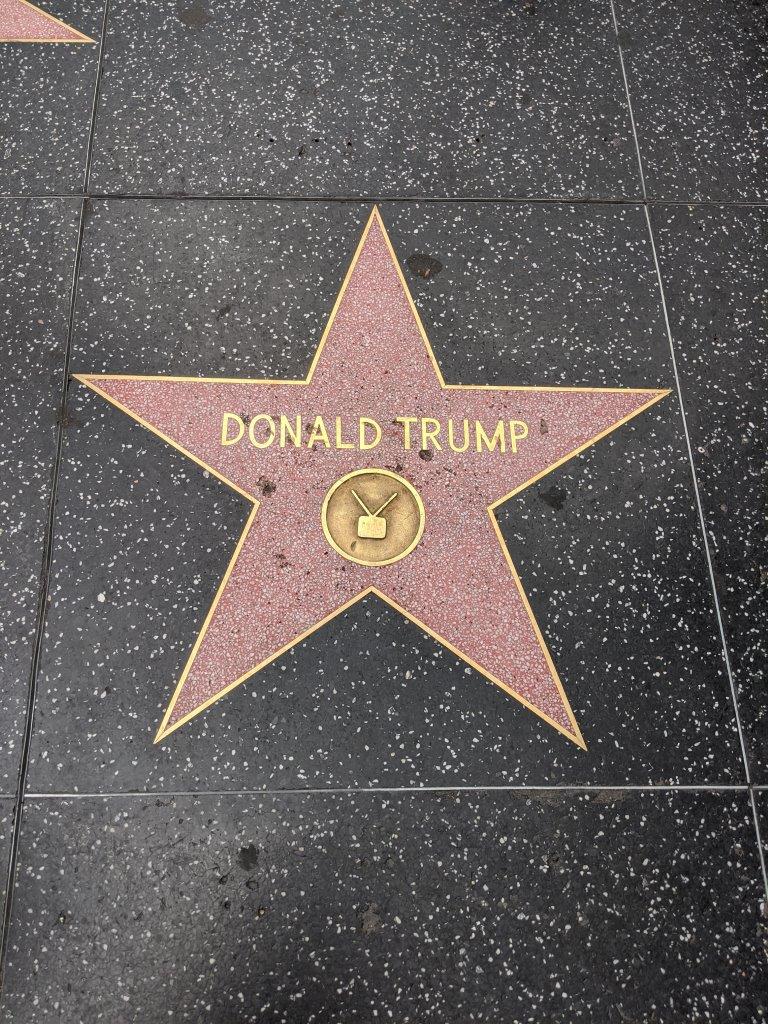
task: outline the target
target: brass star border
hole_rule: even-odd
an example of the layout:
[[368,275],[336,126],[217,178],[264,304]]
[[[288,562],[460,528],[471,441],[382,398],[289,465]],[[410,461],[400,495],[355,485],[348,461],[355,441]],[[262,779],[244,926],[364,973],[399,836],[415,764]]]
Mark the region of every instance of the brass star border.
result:
[[27,0],[0,0],[0,44],[6,43],[95,44],[96,41]]
[[[219,699],[369,594],[375,595],[584,750],[585,742],[494,515],[502,504],[599,441],[670,393],[668,389],[637,389],[449,384],[445,381],[377,207],[373,208],[346,274],[306,377],[299,380],[74,374],[75,378],[247,499],[253,506],[154,739],[159,743]],[[545,710],[546,701],[537,701],[484,665],[454,641],[424,619],[431,617],[415,612],[412,604],[392,595],[392,587],[370,582],[261,658],[209,696],[193,696],[194,704],[179,714],[176,710],[241,557],[263,501],[235,472],[227,473],[187,447],[171,429],[158,425],[152,402],[142,396],[180,385],[208,394],[207,387],[247,386],[285,389],[285,393],[312,385],[334,329],[363,254],[374,250],[377,243],[394,269],[397,282],[441,392],[471,392],[481,402],[484,392],[503,398],[552,395],[565,402],[570,395],[601,400],[599,404],[624,402],[628,409],[602,429],[573,446],[485,506],[493,532],[539,650],[562,705],[562,714]],[[370,459],[358,459],[357,465],[371,465]],[[343,337],[342,327],[335,334]]]

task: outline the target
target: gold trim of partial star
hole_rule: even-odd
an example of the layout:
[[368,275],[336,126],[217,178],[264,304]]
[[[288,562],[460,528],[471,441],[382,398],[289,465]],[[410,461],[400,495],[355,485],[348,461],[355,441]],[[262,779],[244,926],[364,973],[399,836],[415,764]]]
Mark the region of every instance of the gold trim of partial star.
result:
[[26,6],[68,32],[75,33],[77,38],[56,39],[46,38],[28,38],[0,37],[0,43],[37,43],[60,44],[75,44],[84,43],[95,44],[96,40],[92,39],[66,23],[26,0],[18,0],[18,2]]
[[[378,209],[374,205],[352,258],[306,377],[298,380],[117,374],[111,375],[74,374],[73,377],[94,391],[253,503],[242,533],[202,627],[197,637],[156,735],[155,742],[160,742],[246,680],[369,594],[373,594],[403,615],[459,658],[585,751],[586,745],[555,667],[501,533],[494,513],[504,502],[587,449],[668,395],[671,389],[446,384]],[[243,545],[255,519],[259,500],[106,393],[98,386],[97,380],[160,380],[173,382],[265,384],[306,386],[311,383],[317,365],[369,233],[374,222],[380,229],[439,384],[445,390],[492,390],[508,392],[572,392],[602,394],[648,394],[648,399],[641,406],[513,489],[488,506],[490,521],[572,727],[571,732],[448,641],[411,613],[373,586],[366,588],[291,640],[269,657],[251,668],[212,697],[169,726],[169,721]]]

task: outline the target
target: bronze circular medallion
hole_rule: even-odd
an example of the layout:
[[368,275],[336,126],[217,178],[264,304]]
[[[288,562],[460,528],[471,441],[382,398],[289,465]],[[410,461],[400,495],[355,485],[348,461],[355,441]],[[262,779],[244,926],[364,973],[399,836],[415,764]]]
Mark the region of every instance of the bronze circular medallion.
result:
[[342,477],[331,486],[324,498],[321,515],[323,531],[331,546],[346,559],[367,566],[375,566],[391,564],[406,556],[416,547],[423,533],[425,518],[424,506],[418,493],[410,483],[398,474],[384,469],[371,468],[352,472]]

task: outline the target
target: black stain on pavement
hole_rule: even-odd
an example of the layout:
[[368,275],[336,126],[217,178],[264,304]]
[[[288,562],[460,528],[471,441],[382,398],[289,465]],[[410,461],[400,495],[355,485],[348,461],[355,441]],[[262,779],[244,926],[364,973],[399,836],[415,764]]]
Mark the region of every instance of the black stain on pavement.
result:
[[241,848],[238,854],[238,865],[245,871],[252,871],[257,867],[259,859],[259,849],[252,843],[247,846]]
[[433,279],[443,268],[443,264],[437,259],[428,255],[419,253],[415,253],[406,259],[407,264],[412,273],[426,280]]
[[561,511],[568,496],[566,491],[553,485],[547,490],[540,490],[538,496],[555,511]]
[[190,28],[198,30],[205,28],[214,19],[200,2],[196,2],[186,7],[183,3],[178,3],[176,11],[178,19],[185,25]]

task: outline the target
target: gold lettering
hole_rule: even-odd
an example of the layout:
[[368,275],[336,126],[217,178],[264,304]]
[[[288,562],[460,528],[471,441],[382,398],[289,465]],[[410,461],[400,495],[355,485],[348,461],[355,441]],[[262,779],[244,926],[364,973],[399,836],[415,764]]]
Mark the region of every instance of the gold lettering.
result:
[[[305,443],[303,429],[305,425],[303,416],[298,414],[273,416],[266,414],[255,415],[250,420],[236,413],[224,412],[221,423],[221,446],[230,446],[240,442],[247,431],[250,442],[256,449],[266,449],[279,441],[280,448],[300,448],[304,443],[310,449],[319,445],[344,451],[355,450],[368,451],[380,446],[383,434],[380,423],[374,418],[363,416],[359,417],[357,443],[349,436],[345,437],[345,422],[343,416],[334,416],[332,437],[322,415],[315,415]],[[398,416],[393,421],[402,427],[403,449],[410,451],[418,442],[413,430],[419,428],[421,448],[442,451],[445,444],[454,453],[467,453],[473,440],[476,452],[518,452],[520,442],[529,436],[529,424],[520,420],[498,421],[489,435],[481,421],[474,420],[474,439],[472,433],[472,420],[447,420],[446,438],[442,433],[443,428],[439,419],[430,417]]]
[[326,448],[330,448],[330,442],[326,427],[321,415],[315,417],[312,429],[306,447],[311,448],[320,441]]
[[[276,428],[273,418],[267,414],[258,414],[251,419],[248,430],[250,441],[254,447],[261,449],[267,448],[272,445],[275,439]],[[268,435],[265,441],[257,441],[255,429],[257,424],[262,421],[267,425]]]
[[475,425],[476,439],[476,448],[477,452],[481,452],[484,445],[488,451],[492,451],[498,446],[502,453],[506,451],[506,446],[503,421],[499,421],[493,433],[492,437],[489,438],[480,422],[476,421]]
[[395,418],[395,422],[403,425],[403,446],[405,450],[411,450],[411,425],[417,422],[417,417],[405,417],[399,416]]
[[[241,417],[235,414],[229,413],[224,413],[222,420],[221,439],[222,446],[226,446],[234,444],[240,441],[245,431],[245,424]],[[229,438],[229,427],[231,423],[237,424],[239,431],[236,437]]]
[[300,447],[302,438],[301,433],[302,419],[301,415],[297,415],[295,419],[295,426],[292,426],[287,416],[281,414],[280,419],[280,437],[279,444],[282,449],[286,447],[287,440],[288,436],[295,447]]
[[517,444],[518,440],[522,440],[528,436],[528,425],[523,421],[509,420],[510,432],[510,445],[512,453],[517,453]]
[[442,446],[437,439],[441,429],[439,420],[432,418],[422,418],[421,422],[422,444],[422,450],[428,449],[428,442],[431,440],[436,450],[442,450]]
[[[382,434],[381,428],[378,422],[372,419],[365,417],[360,417],[359,424],[359,450],[369,450],[376,447],[380,442]],[[365,435],[367,426],[374,429],[374,439],[370,441],[367,440]]]
[[353,444],[342,440],[342,422],[341,417],[335,417],[335,445],[338,450],[351,450],[355,447]]
[[448,420],[448,439],[450,448],[455,452],[461,453],[467,451],[470,441],[468,419],[462,420],[463,426],[463,447],[457,447],[454,437],[454,424],[452,419]]

